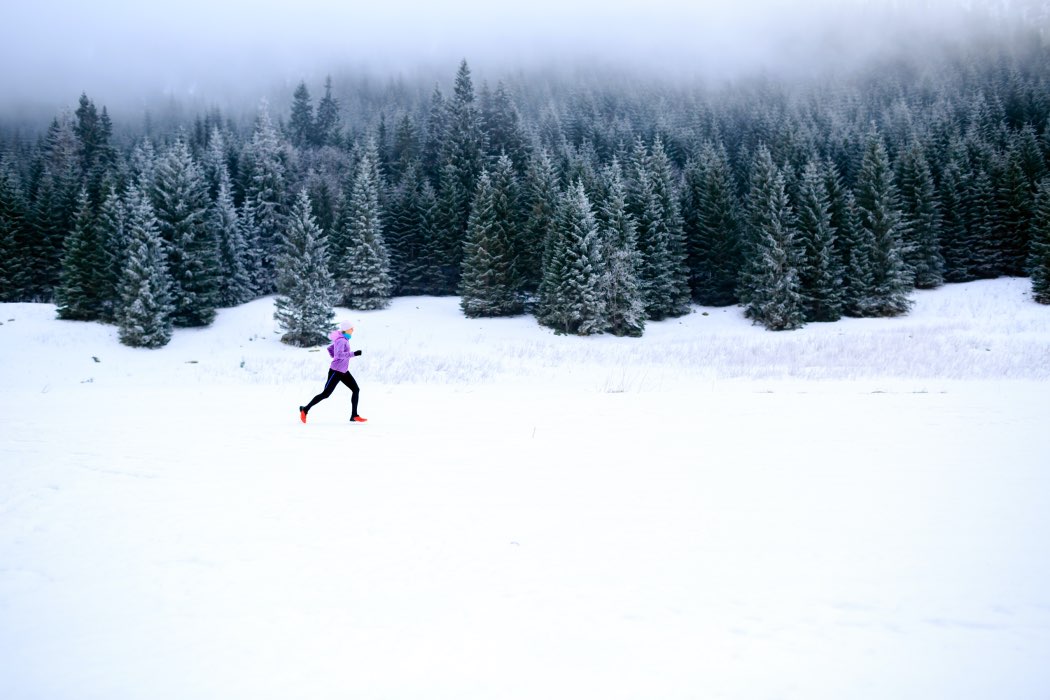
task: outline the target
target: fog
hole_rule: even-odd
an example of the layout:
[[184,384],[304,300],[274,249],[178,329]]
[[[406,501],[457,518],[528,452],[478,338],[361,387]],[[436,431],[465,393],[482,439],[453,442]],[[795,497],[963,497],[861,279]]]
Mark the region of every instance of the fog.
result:
[[920,46],[932,36],[951,37],[991,14],[1042,22],[1046,0],[649,0],[627,3],[614,0],[535,0],[498,7],[489,0],[372,2],[241,0],[185,0],[160,6],[132,0],[41,0],[5,6],[0,23],[0,113],[46,112],[74,104],[81,91],[116,112],[166,98],[225,106],[251,103],[304,79],[317,91],[326,74],[354,71],[385,77],[452,76],[460,58],[466,58],[477,76],[498,78],[504,71],[598,65],[625,68],[670,78],[720,80],[758,71],[804,74],[862,61],[885,49]]

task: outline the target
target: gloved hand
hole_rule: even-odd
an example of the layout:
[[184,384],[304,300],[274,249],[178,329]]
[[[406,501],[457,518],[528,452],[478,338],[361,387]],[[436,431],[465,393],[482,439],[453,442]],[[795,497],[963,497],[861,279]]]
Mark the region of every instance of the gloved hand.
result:
[[362,351],[360,350],[356,350],[353,354],[354,356],[358,356],[362,355]]

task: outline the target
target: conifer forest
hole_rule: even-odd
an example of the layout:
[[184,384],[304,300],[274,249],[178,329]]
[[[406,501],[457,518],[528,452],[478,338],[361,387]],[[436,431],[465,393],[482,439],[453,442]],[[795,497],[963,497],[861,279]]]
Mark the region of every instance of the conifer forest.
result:
[[843,318],[906,315],[911,291],[983,278],[1029,276],[1036,301],[1050,304],[1050,49],[1040,31],[1022,28],[965,44],[945,42],[920,60],[906,53],[880,57],[855,70],[827,71],[805,78],[742,77],[720,84],[594,75],[573,77],[520,73],[478,81],[468,60],[448,66],[447,81],[366,80],[339,74],[319,84],[299,83],[283,105],[263,100],[244,113],[212,109],[186,119],[158,115],[123,124],[86,93],[47,124],[0,126],[0,301],[53,302],[60,318],[115,324],[125,344],[153,348],[169,342],[173,327],[207,326],[220,309],[272,294],[285,341],[304,347],[323,343],[337,307],[378,310],[399,295],[458,295],[463,313],[471,318],[530,314],[557,333],[641,336],[647,323],[689,314],[695,306],[741,305],[749,319],[773,331]]

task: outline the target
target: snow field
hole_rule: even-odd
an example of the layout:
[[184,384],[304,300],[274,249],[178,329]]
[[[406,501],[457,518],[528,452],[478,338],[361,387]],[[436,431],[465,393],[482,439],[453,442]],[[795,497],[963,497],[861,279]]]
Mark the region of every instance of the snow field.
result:
[[391,310],[356,315],[353,344],[366,352],[350,366],[361,384],[364,425],[348,425],[349,393],[342,387],[301,425],[294,409],[321,388],[326,357],[277,343],[265,301],[222,312],[213,328],[181,332],[159,352],[122,348],[109,327],[53,321],[53,308],[4,304],[0,314],[0,696],[7,698],[932,698],[1044,698],[1050,686],[1050,562],[1045,545],[1050,522],[1047,362],[1050,312],[1024,301],[1021,280],[999,280],[920,294],[911,317],[807,327],[790,335],[761,332],[727,309],[650,326],[643,339],[554,337],[526,318],[477,321],[456,317],[454,300],[399,299]]

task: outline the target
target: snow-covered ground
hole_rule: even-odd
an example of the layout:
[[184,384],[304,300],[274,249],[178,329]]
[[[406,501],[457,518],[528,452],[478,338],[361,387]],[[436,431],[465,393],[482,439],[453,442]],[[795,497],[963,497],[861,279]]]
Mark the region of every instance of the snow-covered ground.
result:
[[649,325],[642,339],[558,337],[528,318],[472,320],[461,317],[455,299],[405,298],[378,312],[343,312],[357,327],[352,344],[365,352],[350,365],[362,388],[363,425],[349,425],[349,392],[341,387],[301,425],[296,409],[322,387],[328,354],[283,346],[274,330],[272,298],[223,311],[210,329],[178,330],[169,346],[154,351],[123,348],[113,327],[55,320],[52,305],[0,304],[0,699],[13,700],[493,698],[974,699],[1046,700],[1050,690],[1050,309],[1031,302],[1028,280],[1000,279],[920,292],[908,317],[818,324],[790,333],[770,333],[743,320],[740,309],[697,309],[688,317]]

